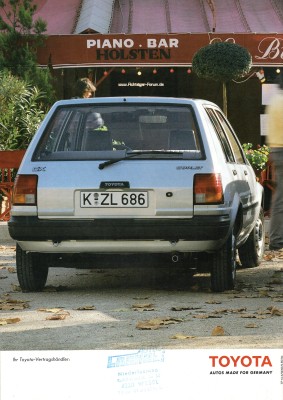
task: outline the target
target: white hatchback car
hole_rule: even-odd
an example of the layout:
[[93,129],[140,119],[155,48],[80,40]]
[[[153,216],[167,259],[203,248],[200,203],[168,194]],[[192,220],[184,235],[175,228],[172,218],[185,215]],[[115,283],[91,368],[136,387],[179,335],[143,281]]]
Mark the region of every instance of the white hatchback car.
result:
[[174,262],[179,256],[186,254],[188,268],[195,267],[195,261],[199,260],[200,267],[204,255],[210,258],[211,287],[213,291],[222,291],[234,288],[238,253],[242,267],[254,267],[260,264],[264,249],[263,188],[257,181],[254,173],[231,126],[218,106],[208,101],[182,98],[132,97],[101,98],[64,100],[54,104],[30,144],[16,177],[11,218],[8,225],[10,234],[17,242],[17,272],[20,285],[24,291],[41,291],[46,283],[49,267],[69,266],[90,268],[86,260],[97,254],[111,254],[168,253]]

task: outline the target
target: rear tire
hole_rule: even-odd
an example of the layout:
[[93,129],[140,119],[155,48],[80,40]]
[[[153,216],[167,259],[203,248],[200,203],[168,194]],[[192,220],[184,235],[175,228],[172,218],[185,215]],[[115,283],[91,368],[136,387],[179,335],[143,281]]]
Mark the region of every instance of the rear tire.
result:
[[234,289],[235,285],[236,277],[236,247],[235,238],[234,234],[231,234],[226,242],[221,249],[216,252],[213,257],[213,263],[211,271],[211,287],[212,291],[217,292]]
[[259,216],[256,222],[255,226],[251,232],[246,242],[238,249],[239,257],[242,267],[249,268],[255,267],[260,265],[264,253],[265,247],[265,235],[264,214],[263,209],[261,209]]
[[20,246],[17,243],[16,250],[16,258],[17,274],[19,283],[22,291],[26,292],[41,291],[44,287],[46,283],[48,274],[48,266],[46,258],[44,255],[37,253],[28,253],[22,250]]

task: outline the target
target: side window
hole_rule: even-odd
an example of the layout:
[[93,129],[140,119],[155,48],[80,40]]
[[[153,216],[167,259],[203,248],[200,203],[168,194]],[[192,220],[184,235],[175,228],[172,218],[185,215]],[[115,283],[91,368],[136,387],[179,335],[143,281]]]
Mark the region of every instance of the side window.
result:
[[224,130],[228,138],[232,148],[235,156],[236,162],[241,164],[245,163],[245,160],[243,156],[243,151],[240,144],[238,140],[236,139],[235,134],[228,123],[228,122],[224,117],[219,111],[215,110],[215,112],[217,116],[221,123],[222,127]]
[[55,148],[58,143],[60,136],[65,124],[68,119],[69,114],[68,110],[65,109],[58,112],[54,115],[52,120],[49,124],[48,129],[47,127],[48,134],[43,137],[40,144],[40,153],[36,155],[36,158],[39,158],[44,155],[53,152]]
[[39,145],[35,155],[35,159],[39,159],[51,153],[61,151],[65,151],[76,150],[78,145],[78,141],[82,117],[82,113],[74,109],[61,108],[56,113],[53,118],[46,130],[46,133],[43,138]]
[[79,110],[77,111],[75,110],[72,114],[70,120],[66,126],[66,137],[64,141],[65,141],[64,150],[78,150],[79,143],[81,139],[81,135],[82,127],[81,127],[84,116]]
[[60,138],[59,138],[57,146],[56,151],[66,151],[77,150],[78,140],[78,136],[80,131],[80,127],[82,118],[82,114],[78,111],[74,110],[70,114],[65,122],[64,128],[63,126],[62,128]]
[[235,162],[235,161],[231,147],[223,130],[215,114],[213,109],[209,108],[206,108],[206,111],[209,117],[213,127],[216,133],[224,153],[227,162]]

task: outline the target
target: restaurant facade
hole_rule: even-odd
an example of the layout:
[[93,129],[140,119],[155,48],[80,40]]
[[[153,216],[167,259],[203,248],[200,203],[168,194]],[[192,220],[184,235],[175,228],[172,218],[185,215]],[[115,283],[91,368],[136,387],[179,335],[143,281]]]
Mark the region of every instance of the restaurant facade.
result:
[[217,33],[185,34],[107,34],[53,35],[48,37],[44,46],[38,49],[38,62],[41,67],[50,68],[57,79],[57,92],[59,98],[71,98],[74,94],[74,84],[79,77],[88,76],[97,86],[96,96],[134,96],[138,95],[153,96],[196,97],[211,100],[223,108],[223,101],[222,82],[218,82],[201,79],[195,74],[192,68],[192,62],[194,55],[200,48],[216,42],[228,42],[235,43],[244,47],[249,51],[252,57],[252,67],[249,74],[239,79],[227,82],[228,116],[242,142],[250,142],[260,144],[265,142],[264,114],[265,108],[264,99],[276,86],[276,79],[283,66],[283,34],[272,33],[268,34],[221,34]]
[[213,101],[223,108],[223,82],[200,79],[192,68],[192,61],[195,54],[200,48],[216,42],[231,42],[245,47],[252,55],[252,67],[247,76],[227,82],[227,114],[241,141],[262,145],[265,141],[265,107],[276,88],[276,81],[283,66],[283,0],[180,0],[70,0],[66,1],[48,0],[33,0],[37,8],[34,18],[40,17],[47,22],[46,40],[43,46],[38,49],[38,65],[43,68],[49,68],[53,75],[58,99],[68,99],[75,95],[75,84],[77,79],[88,76],[97,87],[96,96],[164,96],[201,98]]

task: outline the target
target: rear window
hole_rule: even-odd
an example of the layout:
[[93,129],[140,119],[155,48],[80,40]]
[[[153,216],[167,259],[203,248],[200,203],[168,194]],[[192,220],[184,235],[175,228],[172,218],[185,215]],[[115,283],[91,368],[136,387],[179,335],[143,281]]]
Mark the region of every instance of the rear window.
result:
[[142,157],[150,157],[150,151],[154,151],[154,157],[170,157],[183,158],[185,153],[185,159],[202,159],[199,131],[192,108],[188,106],[142,104],[74,105],[58,107],[43,134],[34,154],[33,160],[76,159],[93,159],[116,158],[118,153],[133,152],[146,152]]

